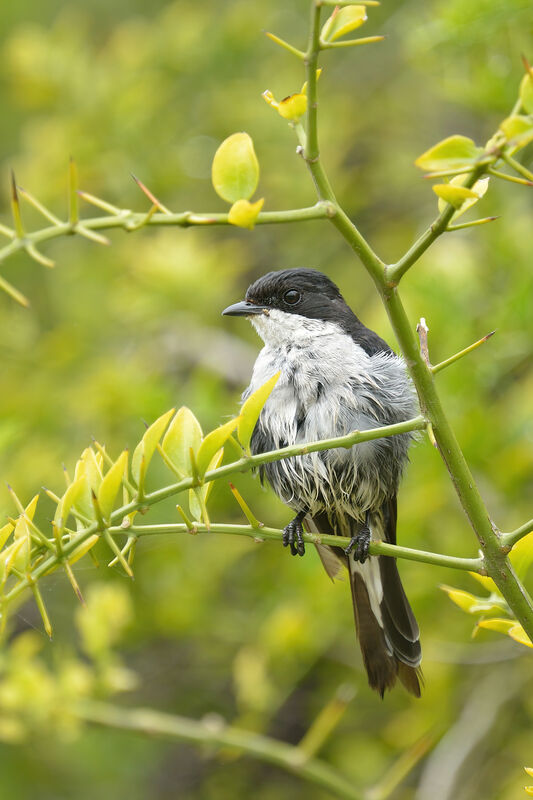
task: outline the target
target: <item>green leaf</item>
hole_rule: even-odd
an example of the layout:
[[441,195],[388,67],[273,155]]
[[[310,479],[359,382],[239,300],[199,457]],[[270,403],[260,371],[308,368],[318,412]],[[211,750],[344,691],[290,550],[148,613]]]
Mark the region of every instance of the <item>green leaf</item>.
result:
[[157,419],[146,431],[133,453],[131,469],[134,479],[138,484],[141,477],[141,470],[144,477],[153,456],[159,441],[168,424],[170,419],[174,413],[175,409],[171,409]]
[[190,453],[191,447],[193,452],[197,453],[202,441],[202,430],[200,424],[190,409],[182,406],[177,413],[169,427],[162,441],[162,449],[182,476],[189,476],[192,472]]
[[196,460],[199,475],[202,479],[210,463],[214,456],[224,445],[237,426],[240,418],[235,418],[224,424],[207,435],[203,440],[198,450]]
[[519,149],[525,146],[533,140],[533,119],[527,116],[515,115],[508,117],[501,123],[500,128],[507,140],[515,149]]
[[107,520],[112,512],[118,491],[125,476],[128,458],[128,450],[122,452],[116,461],[105,475],[99,488],[97,497],[102,516]]
[[263,385],[249,396],[243,404],[238,421],[237,432],[239,440],[243,448],[248,452],[252,435],[259,416],[267,400],[275,386],[282,372],[278,372]]
[[415,165],[421,169],[428,172],[450,170],[456,169],[473,164],[476,159],[483,153],[483,148],[477,147],[472,139],[461,135],[454,135],[443,140],[428,150],[416,159]]
[[519,93],[521,102],[523,107],[529,114],[533,114],[533,77],[529,71],[521,81]]
[[328,19],[322,28],[320,38],[326,42],[332,42],[345,35],[362,26],[367,19],[367,15],[365,6],[359,5],[350,5],[340,9],[336,9]]
[[233,203],[241,199],[249,199],[256,190],[259,178],[259,166],[251,137],[246,132],[233,134],[223,141],[215,153],[212,165],[212,182],[215,190],[220,197],[228,202]]

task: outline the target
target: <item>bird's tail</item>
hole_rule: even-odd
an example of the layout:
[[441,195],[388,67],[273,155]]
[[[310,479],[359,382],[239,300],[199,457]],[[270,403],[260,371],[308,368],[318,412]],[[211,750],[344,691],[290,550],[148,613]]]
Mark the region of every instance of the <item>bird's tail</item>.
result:
[[[331,548],[328,557],[319,545],[319,553],[328,573],[332,578],[332,549],[337,559],[342,558],[348,566],[357,634],[370,686],[383,696],[385,691],[392,688],[398,679],[411,694],[420,697],[421,666],[421,653],[418,626],[401,583],[395,559],[384,556],[371,557],[363,564],[355,560],[353,550],[347,558],[341,548]],[[386,503],[380,511],[367,516],[373,540],[395,541],[396,515],[395,499]],[[340,534],[340,530],[331,525],[325,514],[313,520],[319,531]],[[359,532],[360,524],[350,519],[352,537]]]

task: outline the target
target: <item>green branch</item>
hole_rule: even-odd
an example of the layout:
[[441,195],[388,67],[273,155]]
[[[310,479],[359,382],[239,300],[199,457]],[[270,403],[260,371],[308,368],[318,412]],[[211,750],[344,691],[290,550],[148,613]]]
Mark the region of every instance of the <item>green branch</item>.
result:
[[533,518],[518,528],[514,531],[506,534],[502,534],[501,539],[504,546],[510,550],[516,543],[529,534],[533,532]]
[[[452,205],[448,205],[405,254],[400,258],[396,264],[389,265],[386,269],[386,275],[388,286],[392,288],[397,285],[403,276],[420,258],[423,254],[436,240],[442,234],[446,231],[456,211]],[[472,168],[468,177],[463,184],[464,188],[471,188],[488,169],[487,162]]]
[[[183,227],[229,225],[228,213],[197,213],[189,211],[178,213],[142,213],[114,207],[106,203],[97,201],[110,212],[106,216],[87,218],[82,221],[82,228],[91,231],[117,228],[130,232],[144,226],[172,226]],[[28,248],[31,244],[35,245],[55,238],[79,233],[79,220],[62,222],[58,220],[46,228],[30,233],[24,232],[21,237],[6,227],[5,234],[13,240],[0,250],[0,262],[17,252]],[[329,203],[319,201],[315,206],[280,211],[260,212],[255,224],[271,224],[288,223],[327,218],[335,213],[335,208]],[[28,197],[28,192],[23,192],[23,196]]]
[[[438,448],[449,473],[462,506],[477,537],[484,556],[486,569],[529,636],[533,639],[533,602],[515,574],[507,556],[508,551],[497,533],[458,443],[447,419],[434,383],[434,377],[419,348],[418,342],[404,308],[396,286],[401,278],[446,228],[456,210],[449,204],[430,227],[397,263],[386,268],[338,203],[321,163],[319,155],[317,111],[318,107],[316,73],[319,50],[320,0],[313,0],[306,62],[309,100],[306,161],[320,198],[336,205],[337,213],[330,219],[359,257],[376,284],[417,391],[423,413],[431,425]],[[487,155],[483,154],[483,163],[477,163],[463,185],[467,188],[471,187],[487,169]],[[494,154],[495,161],[500,154]]]
[[[426,423],[422,415],[403,422],[364,431],[355,431],[341,437],[290,446],[276,450],[251,456],[246,456],[232,463],[207,471],[201,483],[206,483],[235,474],[247,472],[264,464],[287,458],[335,448],[350,448],[355,444],[426,428]],[[67,541],[62,542],[61,553],[56,552],[38,563],[30,574],[26,575],[3,596],[3,603],[8,604],[40,578],[59,567],[81,545],[92,536],[96,534],[104,534],[108,527],[100,519],[88,525]],[[198,478],[191,476],[142,496],[122,506],[109,515],[109,525],[121,524],[124,518],[140,509],[149,507],[165,499],[200,485]],[[120,527],[122,533],[128,533],[128,528]]]
[[[209,527],[204,524],[194,523],[190,526],[183,523],[174,524],[132,525],[127,532],[138,537],[152,535],[184,533],[195,534],[226,534],[250,537],[259,543],[265,540],[282,541],[284,531],[259,525],[244,525],[211,523]],[[483,574],[483,560],[479,558],[461,558],[408,548],[379,541],[371,541],[369,550],[370,554],[397,558]],[[304,540],[311,544],[319,544],[345,548],[350,544],[350,538],[318,533],[304,533]],[[113,527],[108,530],[112,534],[124,534],[124,529],[120,527]]]
[[90,702],[73,709],[76,716],[83,721],[110,728],[172,738],[198,744],[234,748],[260,760],[280,767],[346,800],[362,800],[363,794],[353,787],[352,783],[340,775],[322,760],[308,757],[300,748],[269,737],[227,725],[222,719],[199,721],[147,709],[129,709],[98,702]]

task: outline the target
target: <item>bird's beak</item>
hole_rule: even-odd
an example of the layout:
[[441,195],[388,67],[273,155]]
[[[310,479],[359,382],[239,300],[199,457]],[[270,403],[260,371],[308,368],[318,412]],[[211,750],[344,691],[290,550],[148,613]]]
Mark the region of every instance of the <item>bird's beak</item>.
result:
[[248,301],[241,301],[226,308],[221,315],[242,316],[257,315],[263,313],[268,313],[267,307],[262,305],[257,305]]

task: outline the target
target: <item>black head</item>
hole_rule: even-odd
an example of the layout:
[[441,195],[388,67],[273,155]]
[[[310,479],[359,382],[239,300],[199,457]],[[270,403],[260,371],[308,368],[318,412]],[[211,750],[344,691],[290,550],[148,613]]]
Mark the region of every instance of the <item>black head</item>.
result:
[[224,315],[245,316],[266,313],[273,309],[314,319],[339,322],[342,316],[354,316],[342,297],[338,288],[329,278],[320,272],[312,269],[298,268],[270,272],[258,279],[248,288],[244,301],[235,304],[222,311]]
[[316,270],[305,268],[297,268],[270,272],[255,281],[247,290],[245,300],[231,305],[223,311],[223,315],[243,316],[252,318],[256,315],[267,314],[275,310],[311,319],[335,323],[370,355],[379,351],[390,351],[389,346],[375,333],[363,325],[345,302],[337,286],[324,274]]

